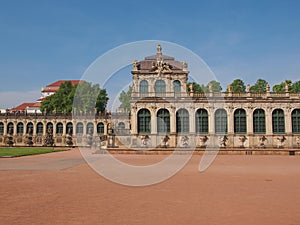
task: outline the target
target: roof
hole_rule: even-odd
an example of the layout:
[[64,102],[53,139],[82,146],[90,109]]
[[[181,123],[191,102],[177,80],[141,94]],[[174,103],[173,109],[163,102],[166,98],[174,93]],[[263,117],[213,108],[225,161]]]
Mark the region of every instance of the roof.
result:
[[183,70],[183,62],[176,61],[174,57],[169,56],[165,55],[162,54],[162,49],[160,45],[157,46],[157,51],[156,55],[154,55],[146,57],[145,58],[144,60],[138,62],[139,69],[144,70],[152,70],[158,61],[162,61],[164,64],[168,64],[171,70]]
[[29,103],[23,103],[20,105],[9,110],[12,112],[13,111],[24,111],[29,108],[38,108],[42,105],[41,104],[40,102],[31,102]]
[[56,92],[59,88],[62,83],[70,81],[72,85],[75,85],[83,81],[81,80],[59,80],[55,82],[46,86],[42,91],[43,92]]

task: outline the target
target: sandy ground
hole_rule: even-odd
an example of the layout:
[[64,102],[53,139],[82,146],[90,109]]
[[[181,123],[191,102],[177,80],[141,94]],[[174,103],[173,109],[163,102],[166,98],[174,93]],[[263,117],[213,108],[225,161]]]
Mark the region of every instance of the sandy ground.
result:
[[[54,153],[43,155],[9,159],[0,159],[0,225],[15,224],[73,224],[134,225],[161,224],[165,225],[184,224],[223,224],[252,224],[280,224],[293,225],[300,224],[300,156],[267,156],[219,155],[207,171],[201,173],[197,170],[201,156],[196,154],[181,171],[171,178],[159,184],[142,187],[132,187],[124,186],[110,182],[99,175],[84,162],[77,148],[70,151]],[[166,156],[152,155],[118,155],[119,159],[137,164],[149,164],[161,160]]]

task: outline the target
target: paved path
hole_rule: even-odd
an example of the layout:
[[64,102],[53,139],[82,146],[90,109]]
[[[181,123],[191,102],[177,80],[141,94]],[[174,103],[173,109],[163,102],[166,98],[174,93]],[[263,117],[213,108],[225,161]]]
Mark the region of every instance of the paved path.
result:
[[[210,168],[202,173],[198,173],[198,167],[201,156],[193,156],[189,163],[177,174],[166,181],[156,185],[141,187],[131,187],[119,185],[108,181],[93,171],[85,162],[76,148],[71,151],[9,159],[0,159],[0,224],[8,225],[19,224],[59,224],[66,225],[71,224],[136,225],[161,224],[165,225],[184,224],[206,224],[232,224],[261,224],[300,224],[300,156],[257,156],[227,155],[218,156]],[[155,155],[117,155],[117,159],[136,165],[150,164],[161,160],[167,156]]]

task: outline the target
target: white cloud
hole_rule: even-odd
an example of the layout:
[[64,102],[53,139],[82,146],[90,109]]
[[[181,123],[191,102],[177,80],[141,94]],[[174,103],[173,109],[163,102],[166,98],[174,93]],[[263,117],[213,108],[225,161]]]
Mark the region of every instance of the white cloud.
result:
[[14,107],[19,105],[25,102],[36,102],[36,100],[41,96],[40,91],[36,90],[31,90],[33,91],[23,91],[25,92],[19,91],[10,91],[4,92],[6,91],[0,92],[0,109],[5,109]]

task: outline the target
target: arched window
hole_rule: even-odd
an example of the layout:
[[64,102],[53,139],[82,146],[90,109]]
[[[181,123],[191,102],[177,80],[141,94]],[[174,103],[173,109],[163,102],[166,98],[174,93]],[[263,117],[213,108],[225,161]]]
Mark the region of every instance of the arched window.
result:
[[299,134],[300,132],[300,109],[294,109],[292,112],[292,132],[295,133]]
[[63,125],[60,121],[58,124],[57,122],[56,129],[56,133],[58,134],[62,134],[63,132]]
[[17,125],[17,134],[23,134],[24,127],[22,122],[19,122]]
[[32,135],[33,131],[33,123],[29,122],[26,127],[26,133],[29,134],[31,133]]
[[179,80],[175,80],[173,83],[174,87],[174,93],[177,94],[181,92],[181,84]]
[[89,134],[93,134],[94,132],[94,127],[93,123],[89,122],[87,125],[86,129],[86,133]]
[[83,123],[80,122],[76,124],[76,134],[83,134]]
[[43,134],[43,123],[39,122],[38,124],[37,122],[37,132],[36,130],[37,134]]
[[14,132],[14,124],[11,122],[9,122],[7,126],[7,133],[9,134],[13,134]]
[[125,129],[125,125],[124,122],[119,122],[118,125],[118,129]]
[[226,134],[227,132],[227,113],[225,109],[217,109],[215,113],[215,133],[218,134]]
[[150,111],[147,109],[142,109],[138,111],[138,133],[150,133],[151,131],[151,118]]
[[265,111],[262,109],[255,109],[253,113],[253,128],[254,134],[264,134],[266,132],[265,117]]
[[166,88],[166,86],[165,81],[161,80],[157,80],[155,83],[155,90],[156,96],[165,96]]
[[243,109],[236,109],[234,113],[234,133],[243,133],[243,134],[247,132],[246,115],[246,111]]
[[1,121],[0,123],[0,134],[3,134],[4,132],[4,125]]
[[97,124],[97,133],[99,134],[103,134],[104,132],[104,124],[101,122]]
[[167,134],[165,133],[170,133],[170,114],[168,110],[166,109],[159,109],[157,113],[157,129],[158,133],[162,133]]
[[189,114],[187,110],[185,109],[179,109],[176,113],[176,132],[179,133],[189,133]]
[[272,114],[272,123],[273,133],[276,134],[280,134],[285,133],[285,126],[284,115],[284,111],[281,109],[275,109]]
[[53,125],[50,121],[48,124],[47,122],[46,129],[47,132],[52,131],[53,133]]
[[144,80],[143,79],[140,83],[140,93],[142,97],[145,96],[149,95],[148,94],[148,81]]
[[206,109],[198,109],[196,112],[196,133],[208,133],[208,113]]
[[69,134],[73,134],[73,126],[72,122],[68,122],[66,126],[66,132]]

